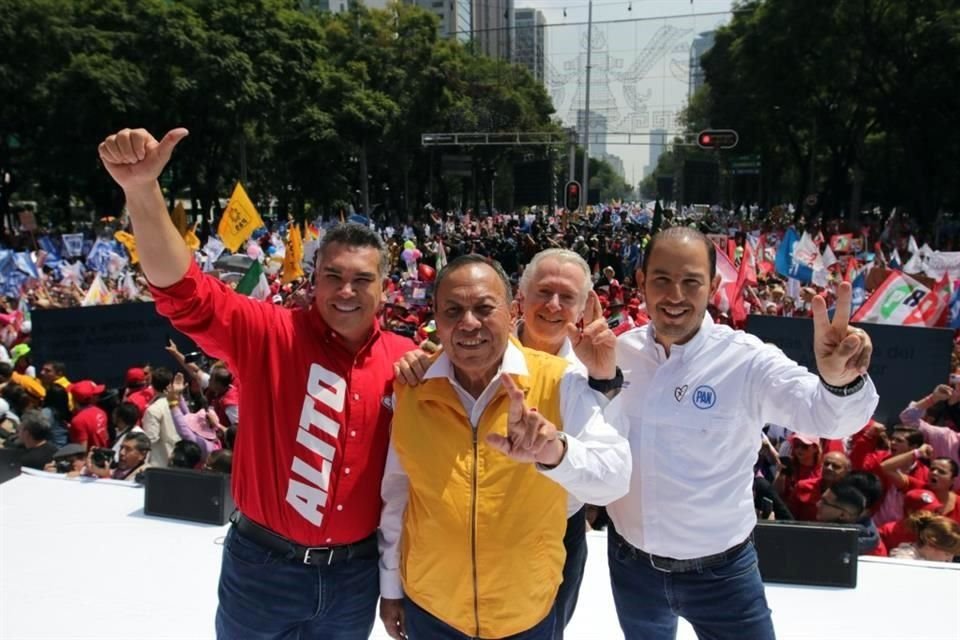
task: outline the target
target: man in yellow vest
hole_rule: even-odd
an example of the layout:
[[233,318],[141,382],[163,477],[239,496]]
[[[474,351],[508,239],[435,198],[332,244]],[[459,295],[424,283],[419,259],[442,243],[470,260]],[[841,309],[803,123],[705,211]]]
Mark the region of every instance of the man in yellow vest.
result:
[[437,333],[444,349],[417,386],[397,386],[393,427],[382,492],[384,507],[381,519],[381,617],[391,637],[413,640],[463,640],[469,638],[527,640],[549,640],[554,630],[553,604],[563,574],[567,492],[594,504],[606,504],[626,492],[631,471],[629,447],[620,431],[619,401],[606,406],[622,382],[622,373],[615,367],[615,340],[603,321],[584,328],[569,327],[576,340],[590,342],[604,377],[592,379],[562,358],[522,347],[511,335],[511,283],[499,264],[471,254],[454,260],[437,275],[435,289]]

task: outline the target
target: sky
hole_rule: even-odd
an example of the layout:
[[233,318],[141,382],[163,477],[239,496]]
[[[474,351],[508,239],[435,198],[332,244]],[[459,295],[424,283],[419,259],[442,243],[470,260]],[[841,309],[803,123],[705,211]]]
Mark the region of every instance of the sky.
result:
[[[690,45],[699,33],[713,30],[729,22],[732,0],[597,0],[593,5],[593,36],[591,63],[591,111],[607,116],[607,132],[646,133],[656,126],[672,132],[680,131],[674,119],[687,103]],[[584,108],[585,69],[588,4],[585,0],[515,0],[515,8],[535,8],[543,13],[547,22],[546,83],[559,117],[568,125],[576,124],[576,110]],[[626,181],[635,184],[642,179],[650,158],[650,146],[607,144],[606,151],[623,158]]]

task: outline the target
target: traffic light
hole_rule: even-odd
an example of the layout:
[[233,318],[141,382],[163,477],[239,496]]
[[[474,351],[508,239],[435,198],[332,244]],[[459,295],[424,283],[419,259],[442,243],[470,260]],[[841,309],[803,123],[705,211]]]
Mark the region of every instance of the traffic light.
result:
[[573,212],[580,208],[581,198],[581,185],[576,181],[570,181],[566,184],[565,191],[565,209],[569,212]]
[[738,134],[735,130],[721,129],[715,130],[709,129],[700,132],[697,137],[697,145],[703,149],[729,149],[735,147],[738,142]]

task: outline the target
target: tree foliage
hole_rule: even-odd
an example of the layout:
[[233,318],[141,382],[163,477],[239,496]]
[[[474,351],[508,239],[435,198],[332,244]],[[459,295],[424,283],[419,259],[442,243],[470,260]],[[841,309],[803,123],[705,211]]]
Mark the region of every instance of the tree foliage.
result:
[[960,138],[951,134],[951,125],[960,107],[960,96],[954,85],[960,58],[960,6],[953,0],[906,2],[899,0],[839,0],[815,3],[804,0],[752,0],[739,3],[731,23],[717,32],[714,48],[703,57],[707,85],[691,100],[686,116],[691,131],[711,127],[737,129],[741,143],[733,153],[762,155],[764,185],[768,200],[802,202],[807,194],[818,192],[823,209],[833,214],[846,211],[855,213],[866,204],[903,205],[930,221],[941,207],[960,204],[960,193],[954,175],[960,167]]
[[[309,13],[295,0],[0,0],[0,167],[13,170],[18,198],[44,200],[63,222],[75,208],[116,216],[123,202],[96,158],[96,146],[104,136],[123,127],[145,127],[158,137],[174,126],[186,126],[192,134],[179,148],[162,182],[171,197],[190,197],[198,211],[210,211],[240,177],[261,206],[273,202],[281,215],[331,210],[337,203],[354,201],[361,181],[359,157],[365,155],[373,200],[411,211],[427,203],[434,173],[434,192],[440,191],[440,154],[420,147],[420,133],[444,131],[553,131],[553,107],[545,89],[522,68],[474,55],[456,41],[439,39],[437,18],[412,4],[397,3],[384,10],[368,10],[360,3],[337,15]],[[455,151],[473,154],[479,167],[495,167],[512,158],[517,150],[481,148]]]

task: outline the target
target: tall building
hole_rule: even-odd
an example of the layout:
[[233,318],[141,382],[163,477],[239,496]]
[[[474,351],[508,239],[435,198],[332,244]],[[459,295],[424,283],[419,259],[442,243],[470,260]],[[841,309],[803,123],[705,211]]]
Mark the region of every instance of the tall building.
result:
[[[600,158],[606,154],[606,145],[607,119],[605,115],[591,110],[589,122],[589,136],[590,140],[589,149],[591,157]],[[582,142],[586,124],[585,111],[582,109],[578,109],[576,130],[581,137]]]
[[625,169],[623,161],[619,156],[609,153],[604,153],[599,159],[605,160],[620,177],[625,179]]
[[[440,18],[439,35],[443,38],[455,37],[462,42],[466,43],[470,40],[473,33],[471,0],[406,0],[436,15]],[[374,0],[385,2],[388,0]]]
[[473,40],[477,52],[492,58],[506,60],[513,60],[513,31],[515,14],[514,0],[472,0],[472,18]]
[[[301,6],[306,9],[324,12],[339,13],[347,10],[352,2],[357,0],[301,0]],[[388,0],[360,0],[368,9],[385,9],[388,4]]]
[[694,40],[690,47],[688,92],[688,102],[698,88],[704,84],[705,76],[701,63],[702,56],[713,47],[715,40],[715,32],[711,31],[701,33]]
[[651,175],[656,169],[660,156],[666,150],[667,137],[667,133],[666,129],[658,129],[650,130],[649,153],[649,160],[647,165],[644,169],[644,177]]
[[514,62],[527,68],[535,79],[543,83],[545,79],[546,33],[546,21],[542,12],[538,10],[529,8],[521,8],[516,10],[515,17],[515,31]]

